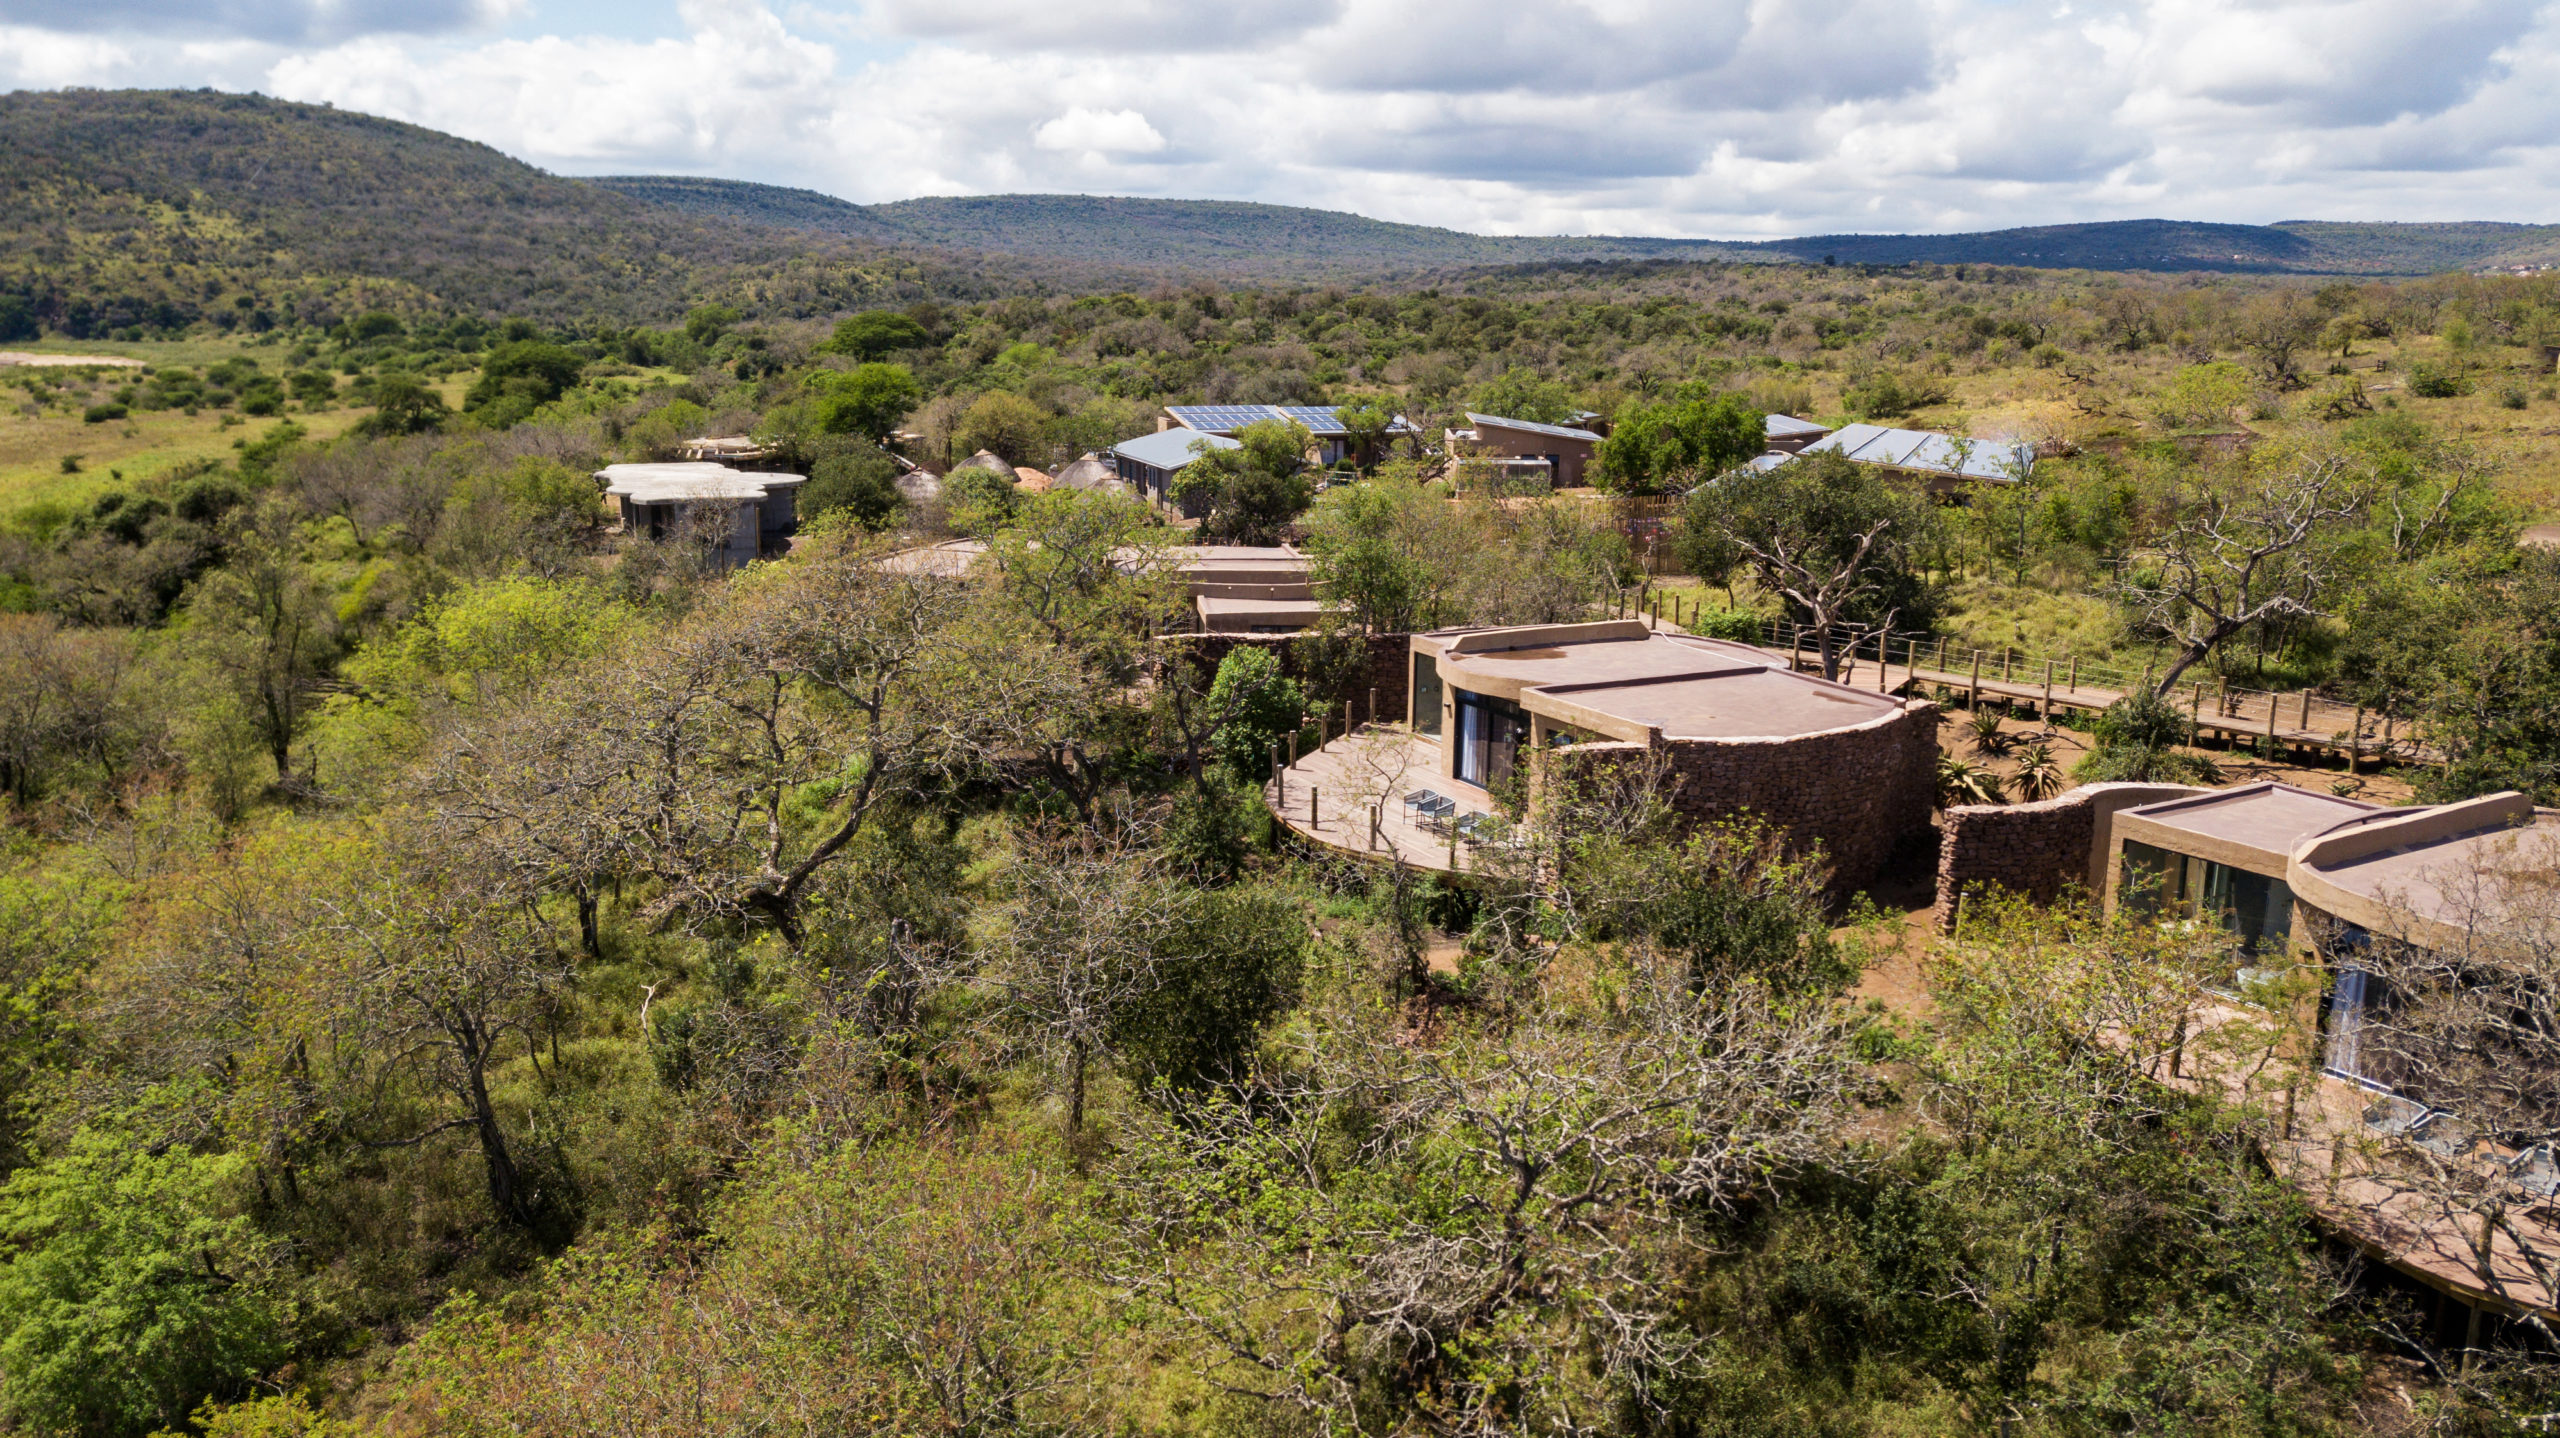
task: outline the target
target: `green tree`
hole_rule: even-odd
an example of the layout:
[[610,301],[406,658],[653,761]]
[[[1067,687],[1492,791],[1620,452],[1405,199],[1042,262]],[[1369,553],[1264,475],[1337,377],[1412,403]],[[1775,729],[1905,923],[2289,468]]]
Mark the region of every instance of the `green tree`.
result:
[[1937,509],[1918,484],[1828,453],[1765,470],[1737,469],[1692,493],[1677,544],[1690,571],[1713,583],[1737,569],[1749,570],[1764,591],[1783,599],[1792,618],[1813,630],[1827,678],[1837,678],[1844,647],[1898,623],[1915,629],[1927,626],[1934,597],[1919,564],[1937,530]]
[[1766,448],[1765,415],[1740,394],[1711,394],[1702,386],[1691,385],[1665,402],[1636,406],[1621,415],[1597,453],[1600,483],[1619,493],[1649,494],[1711,478],[1762,452]]
[[902,500],[894,482],[899,472],[896,460],[876,449],[833,449],[819,456],[812,465],[809,479],[799,492],[796,509],[804,521],[840,511],[847,512],[862,528],[875,532],[889,526]]
[[982,450],[993,453],[1010,465],[1025,466],[1046,452],[1049,415],[1042,407],[1019,395],[1000,390],[984,393],[970,403],[953,433],[954,448],[974,453]]
[[854,315],[837,322],[831,338],[818,347],[823,352],[841,354],[865,361],[876,360],[894,352],[922,348],[931,342],[929,334],[917,321],[905,314],[887,310],[875,310]]
[[302,558],[289,516],[272,504],[239,531],[230,563],[208,574],[190,598],[180,643],[221,680],[225,693],[206,698],[233,701],[255,726],[280,779],[290,776],[294,746],[318,698],[314,684],[335,660],[340,640],[336,615],[323,578]]
[[580,379],[585,363],[575,352],[558,345],[532,340],[504,343],[493,348],[483,360],[480,376],[465,394],[463,408],[468,413],[499,404],[510,425],[534,409],[557,400]]
[[1208,709],[1222,717],[1210,746],[1236,777],[1250,781],[1260,777],[1272,746],[1298,731],[1305,719],[1306,697],[1300,685],[1282,674],[1279,659],[1271,649],[1258,645],[1242,645],[1230,651],[1220,663],[1208,693]]
[[1433,576],[1415,538],[1448,508],[1408,478],[1379,477],[1362,484],[1333,488],[1317,499],[1307,518],[1311,575],[1324,594],[1362,628],[1379,633],[1405,632],[1422,626]]
[[0,1272],[0,1393],[15,1424],[34,1433],[118,1438],[179,1427],[204,1398],[233,1395],[289,1352],[283,1324],[261,1281],[271,1255],[251,1224],[236,1213],[232,1191],[245,1181],[246,1160],[139,1143],[133,1135],[83,1128],[59,1157],[14,1174],[0,1194],[0,1233],[12,1255]]
[[1295,1003],[1311,933],[1303,912],[1279,894],[1233,889],[1189,894],[1180,902],[1150,954],[1148,983],[1113,1014],[1104,1038],[1119,1065],[1135,1079],[1195,1092],[1245,1079],[1262,1030]]
[[1313,486],[1305,474],[1305,456],[1312,437],[1306,428],[1293,422],[1269,420],[1247,426],[1237,433],[1241,448],[1208,450],[1177,473],[1174,490],[1184,507],[1204,510],[1198,536],[1205,542],[1253,545],[1274,545],[1314,498]]
[[1578,410],[1571,394],[1561,383],[1542,378],[1532,371],[1514,367],[1475,391],[1470,407],[1478,412],[1536,423],[1563,425],[1571,423]]
[[372,401],[375,411],[363,424],[367,432],[388,435],[404,435],[430,432],[440,427],[449,411],[442,395],[405,372],[383,375],[373,386]]
[[684,333],[697,345],[708,346],[742,318],[740,310],[725,304],[714,303],[695,307],[687,312],[684,321]]
[[1397,416],[1390,400],[1380,396],[1362,396],[1345,402],[1336,408],[1336,418],[1346,432],[1348,444],[1358,466],[1364,471],[1374,467]]
[[815,398],[815,417],[820,428],[828,433],[853,435],[876,442],[884,439],[923,397],[923,392],[912,373],[901,364],[865,363],[848,372],[821,371],[811,376],[807,386]]

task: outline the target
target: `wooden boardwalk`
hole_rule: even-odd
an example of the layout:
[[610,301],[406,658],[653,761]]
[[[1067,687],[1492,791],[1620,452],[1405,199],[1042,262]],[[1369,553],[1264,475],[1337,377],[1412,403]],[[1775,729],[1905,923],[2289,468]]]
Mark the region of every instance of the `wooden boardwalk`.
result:
[[[2428,754],[2394,718],[2308,694],[2272,694],[2195,681],[2181,683],[2174,691],[2194,721],[2198,737],[2217,736],[2233,743],[2254,740],[2345,755],[2351,771],[2372,761],[2410,762]],[[1947,648],[1896,641],[1887,650],[1889,660],[1898,652],[1902,661],[1878,665],[1871,648],[1864,658],[1844,662],[1840,680],[1860,687],[1872,685],[1882,692],[1946,688],[1973,706],[1988,698],[2032,709],[2040,719],[2071,710],[2096,713],[2124,698],[2126,690],[2080,679],[2076,664],[2046,660],[2029,669],[1996,656],[1967,653],[1962,663]],[[1818,672],[1819,657],[1807,649],[1793,656],[1798,669]]]

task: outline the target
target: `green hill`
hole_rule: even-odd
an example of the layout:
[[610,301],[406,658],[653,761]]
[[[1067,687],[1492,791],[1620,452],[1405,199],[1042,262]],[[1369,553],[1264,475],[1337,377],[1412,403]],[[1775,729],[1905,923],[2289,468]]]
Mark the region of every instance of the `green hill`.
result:
[[1381,221],[1343,212],[1245,202],[1064,195],[938,196],[865,207],[811,191],[740,182],[678,177],[616,176],[589,182],[647,202],[705,216],[890,241],[1077,261],[1230,273],[1321,275],[1598,259],[1753,258],[1748,247],[1708,240],[1483,236],[1434,227]]
[[2389,275],[2560,261],[2560,227],[2513,224],[2288,222],[2261,226],[2150,220],[2103,222],[1939,235],[1845,234],[1750,242],[1631,237],[1503,237],[1380,221],[1344,213],[1252,203],[1060,195],[1018,195],[918,199],[866,207],[807,190],[708,179],[621,176],[590,183],[655,205],[754,224],[1043,258],[1267,275],[1396,272],[1602,260],[1715,259],[1887,265],[1921,261],[2121,270]]
[[546,173],[488,147],[420,127],[324,107],[212,92],[71,91],[0,94],[0,330],[36,321],[84,337],[125,327],[333,314],[380,306],[626,322],[669,319],[707,298],[735,299],[762,312],[815,313],[931,295],[972,296],[1020,286],[1022,268],[923,254],[907,248],[694,215]]
[[520,314],[556,323],[663,322],[714,298],[758,314],[816,315],[925,298],[1127,286],[1197,274],[1239,279],[1351,281],[1593,261],[1680,260],[1991,263],[2066,268],[2384,275],[2560,262],[2560,227],[2487,223],[2218,225],[2149,220],[1945,235],[1840,235],[1748,243],[1666,238],[1484,236],[1322,210],[1237,202],[1056,195],[926,198],[865,207],[806,190],[710,179],[624,176],[588,181],[553,176],[485,146],[415,126],[325,107],[214,92],[74,91],[0,94],[0,342],[41,327],[84,336],[212,322],[225,328],[334,317],[368,308]]

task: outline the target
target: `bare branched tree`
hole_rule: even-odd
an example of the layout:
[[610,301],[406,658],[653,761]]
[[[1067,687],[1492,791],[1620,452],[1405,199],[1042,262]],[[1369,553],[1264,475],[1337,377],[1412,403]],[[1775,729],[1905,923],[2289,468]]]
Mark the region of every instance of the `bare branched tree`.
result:
[[1755,987],[1696,991],[1684,966],[1643,958],[1623,974],[1622,1007],[1606,1017],[1544,1008],[1479,1043],[1438,1048],[1375,1016],[1320,1025],[1298,1053],[1296,1084],[1257,1108],[1194,1113],[1145,1133],[1130,1169],[1121,1280],[1208,1342],[1212,1381],[1339,1425],[1369,1391],[1392,1391],[1418,1406],[1428,1431],[1458,1434],[1588,1431],[1690,1369],[1700,1341],[1683,1327],[1672,1290],[1683,1263],[1718,1247],[1722,1223],[1808,1165],[1841,1159],[1834,1137],[1857,1080],[1828,1014],[1812,1005],[1782,1013]]
[[909,791],[971,749],[977,718],[958,700],[947,633],[966,598],[944,580],[882,569],[877,545],[856,542],[737,583],[684,622],[594,671],[573,675],[500,721],[457,733],[430,769],[425,791],[450,834],[491,847],[528,890],[591,894],[594,883],[614,875],[652,885],[652,913],[727,913],[763,919],[797,942],[797,909],[813,876],[838,856],[882,801]]
[[2156,543],[2157,576],[2130,569],[2117,586],[2120,598],[2179,647],[2179,653],[2155,683],[2154,694],[2167,694],[2186,671],[2232,637],[2258,624],[2323,617],[2322,600],[2336,578],[2336,561],[2326,543],[2340,523],[2363,512],[2367,493],[2345,459],[2320,456],[2237,479],[2192,481],[2179,496],[2174,521]]
[[1067,1132],[1072,1136],[1082,1130],[1090,1068],[1107,1055],[1115,1022],[1127,1006],[1153,990],[1158,947],[1180,917],[1182,895],[1141,833],[1125,827],[1108,832],[1086,829],[1029,835],[1007,876],[1008,895],[985,942],[986,960],[976,980],[1001,1026],[1052,1057],[1065,1092]]

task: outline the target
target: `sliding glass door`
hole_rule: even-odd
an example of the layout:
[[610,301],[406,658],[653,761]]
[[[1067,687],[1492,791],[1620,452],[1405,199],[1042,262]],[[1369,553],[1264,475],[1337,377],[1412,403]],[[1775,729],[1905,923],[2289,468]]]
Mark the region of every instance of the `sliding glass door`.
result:
[[1457,691],[1457,779],[1490,790],[1498,789],[1513,776],[1517,748],[1528,739],[1530,728],[1527,712],[1509,701],[1461,690]]

